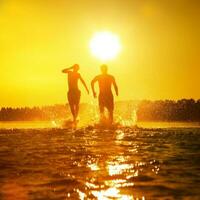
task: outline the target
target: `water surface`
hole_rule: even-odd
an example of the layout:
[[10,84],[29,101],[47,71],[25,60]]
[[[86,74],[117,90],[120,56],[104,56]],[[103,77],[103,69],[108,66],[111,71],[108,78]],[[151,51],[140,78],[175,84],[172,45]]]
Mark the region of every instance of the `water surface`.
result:
[[[50,121],[8,121],[0,122],[0,129],[28,129],[51,128],[60,128],[62,125],[64,121],[65,120],[54,120]],[[200,122],[137,122],[137,126],[145,128],[200,128]],[[126,125],[124,126],[129,126],[133,124],[133,121],[131,120],[122,120],[122,124]],[[80,127],[84,127],[88,125],[88,122],[86,121],[80,121],[79,125],[79,129]]]
[[142,129],[126,127],[113,130],[102,130],[91,127],[87,127],[76,130],[56,128],[32,129],[0,129],[0,199],[18,199],[33,200],[50,199],[54,200],[75,199],[166,199],[200,199],[200,194],[199,188],[200,178],[199,158],[200,154],[199,146],[200,144],[200,128],[176,128]]

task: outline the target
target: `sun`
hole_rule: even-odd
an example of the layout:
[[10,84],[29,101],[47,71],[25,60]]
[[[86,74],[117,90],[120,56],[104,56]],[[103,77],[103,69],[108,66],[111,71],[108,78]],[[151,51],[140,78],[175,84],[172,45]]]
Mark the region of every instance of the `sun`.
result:
[[114,59],[119,53],[121,49],[121,47],[120,40],[118,36],[110,32],[106,32],[106,31],[104,32],[99,32],[95,34],[92,38],[90,42],[90,48],[93,55],[99,59],[103,61]]

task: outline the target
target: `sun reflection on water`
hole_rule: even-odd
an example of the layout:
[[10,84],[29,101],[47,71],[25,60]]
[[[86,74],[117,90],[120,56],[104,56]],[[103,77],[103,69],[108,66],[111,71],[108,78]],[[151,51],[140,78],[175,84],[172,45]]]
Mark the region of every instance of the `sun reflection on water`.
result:
[[115,163],[114,165],[109,165],[107,166],[109,175],[111,176],[121,174],[124,172],[128,171],[129,169],[129,171],[134,168],[134,165],[132,164],[119,164]]
[[79,196],[79,198],[80,200],[84,200],[86,196],[86,194],[82,192],[78,189],[76,190]]
[[96,171],[100,169],[98,165],[95,163],[91,163],[93,164],[87,164],[87,165],[92,171]]
[[[143,196],[138,197],[138,194],[130,193],[126,193],[127,188],[134,188],[137,183],[138,178],[144,167],[146,167],[147,164],[148,163],[136,160],[130,162],[130,155],[124,155],[124,148],[123,150],[124,145],[130,145],[129,152],[132,153],[137,154],[139,147],[140,146],[132,141],[124,141],[126,134],[124,130],[118,129],[115,133],[115,142],[110,145],[116,145],[116,149],[118,152],[102,159],[97,159],[92,156],[89,156],[87,162],[87,166],[91,171],[92,175],[94,172],[94,176],[86,181],[85,182],[86,189],[85,193],[82,191],[77,191],[80,199],[92,199],[94,198],[100,200],[116,199],[123,200],[129,199],[136,200],[145,200],[145,197]],[[157,170],[159,169],[154,167],[153,170]],[[95,177],[99,177],[99,174],[101,178],[98,179]],[[110,146],[108,149],[112,147]]]
[[109,188],[106,190],[96,191],[92,191],[92,194],[99,200],[108,200],[112,198],[118,199],[121,200],[133,200],[134,198],[132,196],[123,194],[120,194],[120,190],[115,187],[111,187],[113,188]]
[[[127,194],[122,191],[123,188],[134,187],[135,185],[132,178],[138,176],[139,172],[138,167],[144,166],[145,164],[146,163],[137,161],[133,164],[127,163],[124,163],[127,161],[126,157],[125,157],[121,155],[120,156],[110,157],[111,160],[106,162],[106,168],[105,168],[110,178],[106,178],[106,179],[99,182],[94,177],[85,183],[86,187],[90,190],[90,197],[92,194],[92,198],[95,198],[99,200],[117,199],[122,200],[129,200],[129,199],[133,200],[140,199],[145,200],[145,196],[139,197],[134,197],[134,194]],[[90,161],[87,165],[93,172],[97,171],[101,172],[100,166],[97,164],[99,163],[94,160],[93,159],[94,163],[93,164],[91,160]],[[83,199],[88,196],[82,192],[78,191],[77,192],[79,195],[79,199]]]

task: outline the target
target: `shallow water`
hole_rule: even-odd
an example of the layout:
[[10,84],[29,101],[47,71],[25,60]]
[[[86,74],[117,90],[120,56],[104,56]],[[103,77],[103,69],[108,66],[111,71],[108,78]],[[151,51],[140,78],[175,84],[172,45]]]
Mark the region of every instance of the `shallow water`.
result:
[[101,200],[112,199],[200,199],[200,193],[199,187],[200,179],[200,169],[199,165],[200,149],[200,128],[141,129],[128,127],[115,130],[101,130],[88,127],[76,130],[66,129],[20,129],[0,130],[0,199],[7,200],[14,199],[33,200],[52,199],[56,200],[73,199],[97,199]]
[[[54,120],[50,121],[6,121],[0,122],[0,129],[15,129],[13,128],[20,129],[30,129],[51,128],[60,128],[65,121],[63,120]],[[137,122],[137,124],[139,127],[148,128],[200,128],[200,122]],[[126,126],[130,126],[130,125],[134,124],[133,121],[129,120],[123,120],[122,123],[123,124]],[[82,119],[79,123],[79,127],[84,127],[88,125],[88,122],[86,121],[82,121]]]

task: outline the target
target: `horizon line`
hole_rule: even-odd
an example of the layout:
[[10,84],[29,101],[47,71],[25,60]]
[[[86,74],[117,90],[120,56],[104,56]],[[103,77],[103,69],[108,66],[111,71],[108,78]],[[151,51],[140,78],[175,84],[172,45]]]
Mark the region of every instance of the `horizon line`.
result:
[[[139,99],[141,100],[134,99],[130,100],[132,99],[126,100],[119,100],[115,101],[115,105],[116,103],[125,102],[133,102],[135,103],[143,101],[157,102],[158,101],[172,101],[177,102],[181,100],[194,100],[196,102],[200,101],[200,98],[183,98],[179,99]],[[38,107],[40,108],[45,107],[60,106],[67,105],[68,107],[69,103],[67,102],[65,103],[58,103],[42,105],[30,105],[14,106],[0,106],[0,109],[5,108],[13,108],[11,109],[20,108],[32,108]],[[81,105],[85,104],[92,105],[92,104],[87,102],[83,102],[79,104]]]

